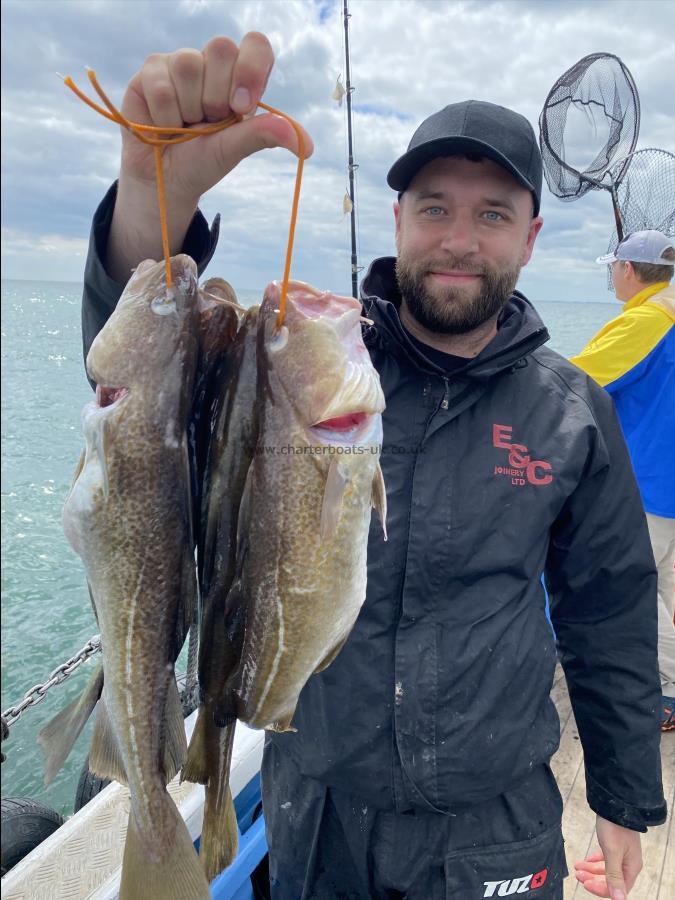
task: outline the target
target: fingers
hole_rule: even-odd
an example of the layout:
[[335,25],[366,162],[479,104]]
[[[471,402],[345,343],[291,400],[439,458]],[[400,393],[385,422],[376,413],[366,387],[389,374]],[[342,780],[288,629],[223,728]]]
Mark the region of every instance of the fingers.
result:
[[604,861],[599,861],[595,862],[588,859],[575,863],[575,871],[579,873],[583,873],[587,875],[598,876],[604,876],[605,870]]
[[202,101],[205,61],[203,55],[199,51],[191,49],[183,49],[169,55],[168,60],[168,68],[171,80],[175,91],[177,103],[182,122],[189,125],[201,122],[204,118],[203,106]]
[[142,96],[146,102],[151,120],[154,125],[167,128],[180,127],[184,124],[177,94],[177,89],[172,79],[169,64],[169,56],[165,54],[153,54],[147,58],[140,73],[140,87]]
[[244,116],[254,110],[264,91],[274,63],[274,54],[268,39],[260,33],[252,32],[244,36],[239,47],[229,38],[217,37],[210,40],[202,51],[184,48],[169,54],[153,54],[148,57],[139,73],[131,80],[123,106],[123,114],[134,121],[169,128],[226,118],[232,111]]
[[205,120],[214,121],[226,118],[232,111],[229,104],[229,100],[232,72],[238,53],[238,49],[235,42],[225,37],[217,37],[210,40],[203,49],[204,67],[204,79],[203,84],[202,107]]
[[263,34],[256,32],[249,32],[242,40],[232,73],[230,92],[230,107],[237,114],[244,115],[254,109],[265,89],[274,61],[274,55],[269,41]]
[[609,889],[605,876],[605,867],[604,858],[602,852],[597,852],[590,855],[583,860],[575,863],[575,877],[588,893],[598,897],[608,898],[610,896]]
[[604,898],[610,898],[610,893],[606,880],[604,878],[595,878],[585,873],[581,873],[576,870],[575,875],[578,882],[584,887],[585,891],[594,896]]

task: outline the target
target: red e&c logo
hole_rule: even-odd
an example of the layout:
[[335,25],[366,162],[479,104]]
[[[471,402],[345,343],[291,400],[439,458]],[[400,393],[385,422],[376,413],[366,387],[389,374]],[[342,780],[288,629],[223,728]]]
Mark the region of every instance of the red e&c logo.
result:
[[493,424],[492,429],[492,447],[508,450],[508,466],[495,466],[493,474],[510,476],[512,484],[522,486],[527,483],[537,486],[549,485],[553,480],[551,463],[541,460],[532,460],[526,445],[511,442],[513,426]]

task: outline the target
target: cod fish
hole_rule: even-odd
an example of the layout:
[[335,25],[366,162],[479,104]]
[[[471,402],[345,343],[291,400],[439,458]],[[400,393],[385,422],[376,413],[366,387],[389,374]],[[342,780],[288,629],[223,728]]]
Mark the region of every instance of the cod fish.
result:
[[385,405],[379,378],[361,336],[361,305],[353,298],[322,292],[300,282],[290,283],[284,324],[278,329],[279,285],[269,285],[259,313],[257,357],[258,443],[247,477],[239,513],[236,573],[226,604],[226,618],[242,637],[239,664],[228,680],[222,719],[228,712],[254,728],[289,730],[299,694],[310,676],[328,666],[346,641],[365,599],[367,544],[372,505],[377,509],[384,527],[386,512],[385,491],[379,461],[382,438],[381,414]]
[[[64,508],[64,531],[84,564],[102,640],[104,681],[88,762],[94,773],[129,785],[131,802],[119,897],[153,900],[206,900],[210,890],[187,829],[165,786],[183,764],[187,749],[174,665],[194,615],[197,598],[187,433],[198,353],[197,267],[187,255],[172,257],[173,287],[167,291],[163,262],[145,261],[136,269],[110,319],[93,342],[87,358],[87,371],[97,385],[96,399],[82,411],[86,449]],[[94,680],[88,692],[95,696]]]
[[201,604],[199,654],[199,681],[202,701],[182,775],[182,779],[205,785],[205,804],[199,852],[210,880],[236,857],[238,839],[237,822],[229,786],[229,773],[235,724],[230,715],[223,718],[223,693],[228,679],[238,663],[241,642],[235,629],[226,627],[226,601],[235,572],[239,507],[257,436],[256,395],[256,351],[258,306],[243,312],[238,333],[211,381],[210,392],[215,399],[210,411],[213,421],[200,489],[202,499],[198,547],[198,566]]

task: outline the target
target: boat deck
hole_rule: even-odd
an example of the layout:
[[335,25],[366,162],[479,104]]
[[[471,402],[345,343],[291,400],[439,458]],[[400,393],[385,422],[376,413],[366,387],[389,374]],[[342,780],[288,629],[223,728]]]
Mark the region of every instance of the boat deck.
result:
[[[563,831],[566,843],[566,855],[570,876],[566,881],[564,900],[583,900],[592,896],[574,879],[574,864],[599,848],[595,836],[595,815],[586,804],[583,754],[562,670],[558,667],[552,693],[560,717],[561,729],[560,749],[553,759],[552,767],[564,800]],[[662,735],[662,762],[664,791],[669,811],[667,822],[662,826],[649,829],[647,834],[642,835],[643,868],[630,895],[630,900],[672,900],[675,896],[675,827],[673,823],[673,807],[675,803],[675,731]]]

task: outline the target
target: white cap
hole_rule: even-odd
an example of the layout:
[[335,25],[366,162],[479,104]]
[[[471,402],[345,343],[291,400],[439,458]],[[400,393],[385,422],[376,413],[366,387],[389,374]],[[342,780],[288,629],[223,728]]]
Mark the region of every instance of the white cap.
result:
[[622,240],[614,252],[598,257],[595,262],[602,264],[610,264],[618,260],[659,265],[673,265],[675,260],[664,258],[663,253],[669,249],[675,250],[673,239],[656,230],[646,230],[635,232]]

